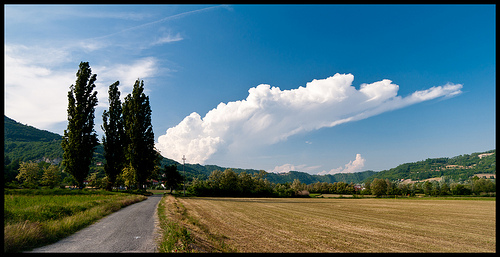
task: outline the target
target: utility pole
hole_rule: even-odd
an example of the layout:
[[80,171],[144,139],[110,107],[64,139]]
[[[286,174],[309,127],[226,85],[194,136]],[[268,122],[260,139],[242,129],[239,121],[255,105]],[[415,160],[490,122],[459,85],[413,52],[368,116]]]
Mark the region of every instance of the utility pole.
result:
[[185,161],[186,159],[184,154],[182,159],[183,161],[183,170],[184,174],[183,183],[183,192],[185,198],[185,182],[186,178],[185,167]]

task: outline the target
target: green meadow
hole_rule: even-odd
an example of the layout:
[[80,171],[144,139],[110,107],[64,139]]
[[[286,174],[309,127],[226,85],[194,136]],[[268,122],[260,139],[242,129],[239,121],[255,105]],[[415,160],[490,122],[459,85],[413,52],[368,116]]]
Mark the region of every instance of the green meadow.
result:
[[93,223],[101,218],[126,206],[146,199],[146,196],[118,192],[70,190],[61,189],[55,190],[12,190],[6,189],[4,193],[4,252],[17,252],[27,250],[55,242]]

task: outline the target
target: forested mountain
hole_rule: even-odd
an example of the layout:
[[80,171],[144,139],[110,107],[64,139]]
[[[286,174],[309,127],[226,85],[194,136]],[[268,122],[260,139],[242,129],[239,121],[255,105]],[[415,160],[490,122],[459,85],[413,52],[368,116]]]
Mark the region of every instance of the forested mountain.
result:
[[[37,161],[41,160],[55,164],[57,164],[62,160],[63,150],[61,146],[62,136],[48,131],[38,129],[31,126],[22,124],[4,115],[4,158],[6,158],[10,161],[18,160],[19,161]],[[100,144],[93,155],[98,159],[95,161],[103,161],[102,156],[103,150]]]
[[428,159],[416,162],[402,164],[392,169],[381,171],[367,179],[372,180],[375,178],[380,178],[392,180],[410,179],[413,180],[422,180],[432,178],[445,176],[455,180],[466,180],[475,174],[496,174],[496,150],[490,150],[490,151],[478,153],[466,154],[449,158],[438,158]]
[[[435,158],[412,163],[405,163],[391,169],[378,172],[372,171],[366,171],[354,173],[340,173],[332,175],[312,175],[304,172],[294,171],[278,174],[264,172],[265,177],[272,183],[291,183],[298,178],[302,183],[309,184],[320,182],[332,182],[360,183],[378,178],[393,180],[409,179],[416,180],[445,176],[458,180],[465,180],[478,173],[489,173],[496,174],[496,149],[487,152],[467,154],[449,158]],[[61,160],[63,153],[61,142],[62,136],[51,132],[40,130],[30,126],[24,125],[4,116],[4,156],[6,160],[13,161]],[[215,165],[186,164],[184,168],[189,181],[194,178],[205,179],[215,170],[223,171],[228,168]],[[176,165],[178,170],[183,174],[183,165],[171,159],[165,158],[161,161],[161,166],[170,165]],[[94,154],[94,162],[104,161],[102,145],[99,145]],[[249,174],[259,174],[260,170],[232,168],[235,173],[245,172]]]
[[38,129],[31,126],[21,124],[11,119],[4,115],[4,156],[11,160],[27,161],[32,160],[34,161],[44,159],[52,161],[61,159],[63,153],[61,145],[62,136],[54,133]]
[[15,120],[11,119],[4,115],[4,137],[5,141],[30,142],[38,141],[41,142],[50,142],[56,140],[61,140],[63,136],[47,131],[38,129],[28,125],[24,125],[15,121]]
[[292,171],[285,173],[278,174],[274,173],[268,173],[267,177],[271,182],[280,183],[292,182],[296,179],[299,179],[301,183],[310,184],[320,182],[335,183],[333,182],[357,183],[361,183],[362,181],[376,173],[376,172],[370,170],[368,171],[359,172],[351,173],[339,173],[331,175],[313,175],[303,172],[296,171]]

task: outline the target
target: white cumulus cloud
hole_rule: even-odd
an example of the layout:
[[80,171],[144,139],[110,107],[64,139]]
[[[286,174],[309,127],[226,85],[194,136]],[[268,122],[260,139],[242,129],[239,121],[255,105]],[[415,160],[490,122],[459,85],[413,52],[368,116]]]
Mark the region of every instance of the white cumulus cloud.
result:
[[327,172],[328,171],[323,171],[318,173],[318,175],[332,174],[339,173],[348,173],[361,172],[364,166],[365,160],[361,155],[362,154],[357,154],[355,160],[351,161],[348,163],[343,167],[339,167],[331,170]]
[[387,79],[369,84],[362,84],[358,91],[352,84],[355,77],[351,74],[338,74],[324,79],[314,80],[296,89],[285,90],[265,84],[250,88],[248,97],[243,100],[225,103],[221,103],[215,108],[209,111],[203,118],[197,113],[193,113],[187,117],[176,126],[168,129],[165,135],[160,136],[156,145],[163,156],[179,161],[185,155],[189,162],[202,164],[216,152],[220,150],[249,149],[253,147],[273,144],[282,141],[295,134],[315,130],[326,127],[331,127],[344,123],[364,119],[388,111],[440,97],[452,96],[461,93],[462,84],[450,84],[434,87],[421,91],[417,91],[406,97],[397,96],[399,86]]

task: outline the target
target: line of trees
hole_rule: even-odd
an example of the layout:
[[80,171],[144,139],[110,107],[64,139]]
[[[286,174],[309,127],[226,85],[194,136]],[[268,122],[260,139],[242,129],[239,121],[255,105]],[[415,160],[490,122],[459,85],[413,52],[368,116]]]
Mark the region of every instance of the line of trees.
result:
[[322,182],[315,182],[317,183],[310,184],[305,187],[305,189],[309,191],[311,193],[332,194],[355,194],[359,191],[359,187],[357,187],[354,183],[336,182],[332,183]]
[[266,172],[262,171],[257,174],[251,175],[245,172],[240,173],[238,174],[231,169],[227,169],[223,172],[219,170],[214,170],[206,180],[202,180],[195,178],[191,183],[187,190],[190,194],[200,196],[272,196],[273,194],[271,184],[268,180],[264,178]]
[[393,195],[414,196],[417,194],[423,194],[431,196],[460,195],[478,195],[496,192],[496,184],[494,180],[486,179],[475,176],[465,183],[459,183],[455,182],[451,179],[445,177],[439,181],[429,181],[413,183],[396,183],[392,182],[388,179],[381,179],[375,178],[373,181],[365,183],[365,189],[360,193],[365,194],[372,194],[377,196],[388,195]]
[[31,162],[22,162],[20,165],[18,174],[15,178],[23,182],[23,186],[27,188],[36,188],[39,186],[46,186],[50,188],[53,188],[59,185],[61,180],[61,175],[59,169],[56,165],[51,165],[47,163],[43,162],[39,163],[35,163],[30,161]]
[[[160,156],[154,147],[154,136],[151,121],[151,110],[148,96],[144,92],[144,83],[138,79],[134,85],[132,93],[126,96],[123,105],[120,100],[120,93],[118,89],[119,81],[109,86],[109,110],[103,113],[103,129],[105,133],[103,140],[104,154],[106,161],[104,168],[107,178],[106,189],[111,190],[120,174],[125,178],[126,184],[140,188],[153,173],[156,166],[159,162]],[[81,62],[78,70],[76,83],[70,86],[68,94],[68,125],[61,144],[64,151],[62,164],[65,170],[75,178],[77,184],[81,189],[84,185],[84,180],[88,177],[94,151],[99,142],[97,135],[94,129],[94,114],[97,103],[97,93],[94,89],[97,75],[92,73],[88,62]]]
[[432,196],[455,195],[478,195],[496,192],[496,185],[494,181],[489,179],[475,177],[465,184],[457,183],[450,179],[444,179],[440,181],[429,181],[410,184],[392,182],[387,179],[380,179],[376,178],[372,181],[365,183],[364,187],[352,183],[338,182],[331,183],[325,182],[318,182],[307,185],[296,178],[292,183],[271,183],[265,178],[266,174],[263,170],[257,174],[250,175],[245,172],[237,173],[231,169],[227,169],[223,172],[219,170],[213,171],[206,181],[195,178],[190,184],[188,188],[188,192],[193,195],[200,196],[257,196],[280,197],[294,197],[307,196],[312,193],[327,194],[349,194],[385,196],[390,195],[415,196],[417,194],[424,194]]
[[335,182],[336,183],[319,182],[307,185],[305,183],[301,183],[299,179],[295,179],[292,183],[272,183],[265,178],[266,174],[264,171],[251,175],[245,172],[237,173],[231,169],[227,169],[223,171],[217,170],[213,171],[206,180],[194,179],[188,188],[188,192],[193,195],[202,196],[257,196],[280,197],[296,197],[307,196],[311,193],[324,193],[351,194],[355,194],[355,187],[353,183]]

